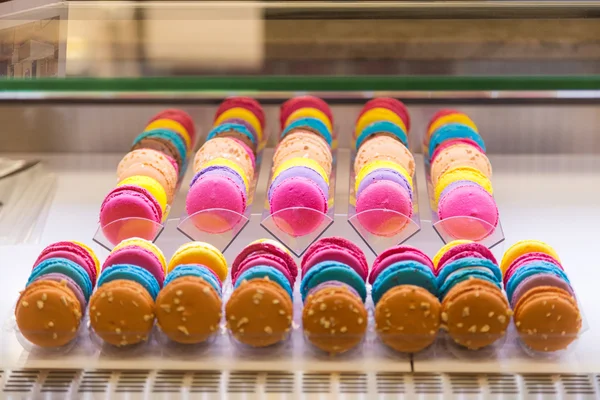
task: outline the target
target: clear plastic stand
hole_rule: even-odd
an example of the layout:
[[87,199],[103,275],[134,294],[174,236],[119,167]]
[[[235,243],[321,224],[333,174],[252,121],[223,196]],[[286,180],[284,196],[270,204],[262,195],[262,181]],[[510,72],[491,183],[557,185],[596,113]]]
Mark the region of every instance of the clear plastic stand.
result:
[[153,242],[160,236],[164,229],[164,225],[148,219],[143,218],[131,217],[116,220],[104,226],[99,226],[93,237],[93,241],[110,251],[119,243],[127,238],[138,237]]
[[179,231],[193,241],[201,241],[210,243],[223,252],[226,250],[248,223],[250,218],[250,207],[247,207],[246,212],[242,215],[231,210],[218,208],[203,210],[192,215],[184,214],[180,219],[177,228]]

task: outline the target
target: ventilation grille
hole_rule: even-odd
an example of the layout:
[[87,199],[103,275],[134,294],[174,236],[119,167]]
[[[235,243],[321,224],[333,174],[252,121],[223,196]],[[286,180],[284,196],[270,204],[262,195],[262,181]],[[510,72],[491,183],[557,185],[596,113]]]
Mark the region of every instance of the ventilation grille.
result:
[[256,389],[258,377],[257,372],[231,372],[229,376],[227,387],[227,393],[256,393]]
[[330,393],[331,389],[331,374],[327,373],[304,373],[302,381],[302,393]]
[[412,374],[414,394],[444,394],[443,385],[443,379],[442,375],[438,374]]
[[295,391],[295,376],[293,373],[285,372],[270,372],[266,374],[265,387],[265,392],[268,393],[293,394]]
[[563,393],[569,395],[594,395],[595,391],[591,377],[589,375],[581,374],[570,374],[568,375],[561,375],[560,380],[562,385]]
[[519,390],[518,383],[516,375],[504,374],[491,374],[486,376],[487,382],[488,392],[493,395],[515,395],[519,394]]
[[192,373],[190,388],[190,392],[195,393],[219,393],[221,390],[221,375],[222,375],[220,371],[200,371]]
[[103,370],[87,370],[82,373],[81,378],[78,389],[78,393],[110,393],[110,389],[111,379],[113,375],[113,371]]
[[557,376],[551,375],[546,375],[537,374],[533,375],[523,375],[524,380],[527,392],[527,394],[532,395],[556,395],[557,393],[555,382]]
[[402,394],[406,393],[405,379],[405,375],[401,373],[392,373],[382,372],[376,374],[376,387],[378,394]]
[[368,379],[367,374],[361,373],[342,373],[339,377],[339,389],[340,393],[345,394],[368,394]]

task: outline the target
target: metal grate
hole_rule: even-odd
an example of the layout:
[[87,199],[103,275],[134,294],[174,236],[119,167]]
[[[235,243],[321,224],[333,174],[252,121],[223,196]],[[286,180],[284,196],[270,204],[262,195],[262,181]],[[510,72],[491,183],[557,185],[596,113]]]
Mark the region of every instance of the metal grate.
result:
[[293,394],[295,386],[295,374],[288,372],[266,372],[265,387],[265,392],[270,393]]
[[227,387],[227,393],[256,393],[257,382],[258,378],[258,373],[251,371],[234,371],[229,374],[229,377]]
[[343,394],[368,394],[368,379],[367,374],[363,373],[343,373],[339,375],[339,392]]
[[560,379],[562,386],[562,390],[564,394],[571,395],[594,395],[595,391],[592,380],[589,375],[583,374],[567,374],[563,375],[560,375]]
[[186,372],[184,371],[168,371],[161,370],[157,371],[153,381],[152,388],[152,393],[180,393],[187,385],[185,384]]
[[110,393],[111,386],[110,386],[113,373],[112,371],[104,370],[85,370],[81,375],[81,379],[79,383],[78,392],[83,394],[84,393]]
[[302,393],[331,393],[331,373],[304,373],[302,381]]
[[519,389],[517,380],[516,375],[506,374],[491,374],[484,376],[487,380],[488,392],[493,395],[515,395],[519,394]]
[[401,373],[395,373],[381,372],[376,374],[376,389],[378,394],[402,394],[406,393],[405,378],[405,374]]
[[438,374],[424,374],[418,373],[412,375],[414,394],[444,394],[442,375]]
[[61,393],[66,395],[71,392],[73,386],[77,384],[79,371],[75,370],[48,370],[43,379],[40,391],[43,393]]
[[221,389],[221,377],[222,373],[219,371],[199,371],[193,373],[190,385],[190,392],[195,393],[219,393]]
[[3,387],[3,392],[8,393],[14,392],[21,393],[29,393],[33,392],[40,377],[40,370],[14,370],[9,373],[8,378]]
[[542,394],[547,395],[556,395],[557,393],[555,382],[556,376],[552,375],[532,374],[523,375],[524,380],[526,389],[528,395],[538,395]]
[[479,381],[479,376],[472,374],[448,374],[451,386],[452,394],[481,394],[481,385]]
[[145,370],[140,370],[138,371],[120,371],[117,380],[115,392],[119,393],[144,393],[149,377],[151,371]]

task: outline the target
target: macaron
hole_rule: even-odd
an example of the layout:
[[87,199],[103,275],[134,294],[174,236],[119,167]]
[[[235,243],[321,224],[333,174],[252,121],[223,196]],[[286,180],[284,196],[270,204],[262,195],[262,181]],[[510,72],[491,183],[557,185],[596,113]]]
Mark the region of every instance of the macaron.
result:
[[216,159],[224,159],[229,160],[237,165],[243,171],[243,175],[248,181],[252,181],[254,177],[254,168],[255,162],[246,149],[247,147],[234,138],[226,137],[217,137],[206,142],[197,152],[194,159],[194,172],[197,173],[206,166],[207,163]]
[[[151,273],[154,277],[160,287],[162,287],[166,272],[166,265],[164,257],[160,249],[152,243],[141,239],[131,240],[124,242],[130,242],[113,249],[102,266],[103,271],[112,266],[118,264],[131,264],[142,268]],[[143,240],[143,245],[136,244]]]
[[293,304],[290,296],[279,284],[266,277],[257,279],[244,280],[233,291],[225,307],[227,327],[236,340],[251,347],[266,347],[280,342],[286,338],[291,330],[293,314]]
[[479,171],[471,167],[463,166],[457,166],[446,171],[440,178],[437,185],[435,187],[435,203],[438,204],[442,193],[447,186],[453,182],[460,181],[470,181],[476,183],[492,196],[493,190],[492,185],[489,179]]
[[126,280],[138,283],[142,287],[146,290],[153,300],[157,297],[160,290],[160,287],[158,282],[150,272],[139,266],[131,264],[115,264],[104,269],[98,281],[98,287],[115,280]]
[[405,125],[407,130],[405,131],[408,133],[410,129],[410,116],[408,112],[407,107],[400,101],[396,99],[387,97],[378,97],[370,100],[363,106],[360,113],[358,117],[359,118],[365,113],[370,110],[376,108],[384,108],[394,112],[401,118]]
[[575,299],[575,294],[573,289],[570,284],[559,276],[551,273],[537,273],[521,279],[512,292],[512,296],[508,299],[510,303],[514,308],[522,296],[531,290],[538,287],[554,287],[565,291]]
[[163,218],[161,206],[148,190],[138,186],[132,185],[123,185],[115,188],[106,196],[101,206],[100,213],[100,223],[104,236],[113,244],[118,243],[125,239],[132,237],[140,237],[151,240],[155,238]]
[[[493,264],[498,265],[498,263],[492,252],[485,246],[479,243],[468,241],[460,241],[460,243],[451,242],[452,246],[440,252],[437,262],[436,274],[441,268],[455,256],[466,253],[471,253],[470,257],[476,257],[477,254],[493,263]],[[465,256],[459,257],[464,258]]]
[[243,142],[254,151],[255,153],[258,147],[257,139],[251,130],[247,128],[245,124],[239,123],[226,122],[220,125],[213,127],[207,136],[207,141],[220,137],[225,138],[234,138]]
[[367,329],[368,319],[368,314],[363,302],[353,289],[346,285],[332,285],[328,283],[324,283],[311,290],[305,300],[302,315],[302,328],[305,339],[314,346],[326,353],[337,354],[346,352],[356,347],[363,339]]
[[[413,185],[413,181],[407,170],[399,164],[393,161],[381,160],[376,160],[368,163],[363,166],[355,178],[355,192],[357,196],[370,184],[376,181],[387,180],[397,183],[405,188],[410,194],[412,200]],[[390,173],[385,171],[392,171]]]
[[298,272],[298,268],[294,259],[287,250],[282,245],[275,241],[268,239],[259,239],[259,240],[252,242],[243,249],[234,260],[231,266],[231,274],[235,281],[244,264],[254,257],[263,256],[270,259],[275,258],[280,262],[284,264],[287,271],[291,278],[290,281],[295,282]]
[[557,260],[550,256],[544,253],[538,252],[533,252],[531,253],[526,253],[520,256],[511,263],[509,267],[504,273],[504,283],[506,284],[514,272],[521,267],[532,262],[537,261],[545,261],[549,263],[553,264],[564,270],[562,266]]
[[185,141],[176,133],[167,129],[153,129],[155,130],[146,131],[137,136],[134,141],[131,150],[147,148],[162,152],[173,158],[177,163],[179,172],[182,173],[187,160],[187,151]]
[[438,285],[442,285],[447,280],[449,276],[457,271],[464,270],[471,270],[475,268],[479,270],[487,270],[492,274],[496,281],[500,283],[502,279],[502,274],[498,266],[494,263],[487,259],[471,257],[465,257],[454,261],[443,264],[437,271],[437,279]]
[[377,256],[373,263],[369,277],[369,283],[373,284],[380,273],[393,264],[405,261],[412,261],[417,262],[428,267],[433,271],[434,269],[432,260],[423,252],[415,247],[403,245],[398,245],[385,250]]
[[[160,292],[156,300],[156,312],[157,323],[162,332],[171,340],[178,343],[189,344],[201,343],[218,332],[221,317],[222,301],[219,293],[212,284],[205,279],[208,275],[201,276],[189,274],[183,274],[169,280]],[[170,275],[183,270],[181,265],[172,271]]]
[[350,241],[341,237],[328,237],[319,239],[309,246],[304,255],[301,264],[302,275],[304,276],[310,268],[322,262],[329,261],[336,261],[347,265],[354,269],[361,277],[365,282],[368,274],[368,263],[365,254],[360,248]]
[[136,281],[128,279],[116,279],[101,283],[90,300],[89,316],[91,329],[105,342],[118,347],[136,344],[147,340],[154,324],[155,314],[155,303],[153,298],[143,285]]
[[234,285],[234,289],[239,287],[244,281],[249,281],[255,279],[267,279],[276,283],[282,287],[290,297],[292,300],[293,296],[292,288],[286,275],[278,270],[269,266],[254,266],[239,273]]
[[283,103],[280,109],[280,127],[283,131],[286,125],[286,121],[289,119],[290,115],[299,109],[306,108],[314,108],[325,114],[333,127],[334,122],[333,115],[327,103],[323,100],[317,97],[311,96],[298,96],[293,98],[292,98]]
[[362,112],[356,122],[355,127],[354,136],[355,138],[359,137],[360,133],[369,125],[375,122],[382,121],[388,121],[393,123],[399,126],[404,132],[409,132],[404,122],[400,116],[394,112],[386,108],[379,107],[375,107]]
[[565,349],[577,338],[582,326],[582,318],[577,303],[570,293],[560,288],[549,286],[541,286],[530,290],[520,298],[515,307],[514,321],[521,341],[531,349],[541,352],[551,352]]
[[500,265],[501,268],[504,274],[513,262],[519,257],[525,254],[535,252],[543,253],[548,255],[555,259],[560,265],[560,258],[554,249],[548,244],[538,240],[522,240],[514,244],[505,252]]
[[87,302],[84,294],[82,289],[73,279],[68,276],[61,273],[56,272],[52,272],[44,275],[41,275],[34,279],[32,283],[43,280],[48,281],[52,281],[57,282],[66,287],[71,291],[77,300],[80,307],[80,311],[82,314],[85,313]]
[[431,165],[430,174],[434,188],[440,177],[448,170],[457,166],[464,166],[471,167],[479,171],[489,179],[492,177],[492,167],[490,162],[486,155],[476,147],[466,144],[458,142],[446,147],[433,158]]
[[220,298],[222,295],[222,283],[218,276],[211,269],[199,264],[182,264],[175,267],[167,276],[164,283],[165,286],[173,281],[182,277],[196,277],[201,278],[213,287],[219,296]]
[[131,177],[138,176],[146,176],[155,180],[162,186],[166,194],[168,204],[172,203],[176,191],[178,180],[178,171],[163,153],[150,149],[141,149],[132,151],[125,156],[120,162],[117,169],[117,175],[119,182]]
[[366,140],[378,135],[385,136],[389,136],[400,141],[404,145],[407,147],[409,146],[407,134],[400,126],[395,124],[392,122],[383,120],[385,121],[376,121],[365,127],[357,136],[355,146],[357,150],[359,149]]
[[226,98],[221,104],[220,104],[215,114],[214,120],[218,118],[226,111],[233,108],[243,108],[247,110],[252,112],[259,122],[261,127],[264,129],[266,125],[265,124],[265,116],[264,111],[262,107],[258,101],[249,97],[237,96]]
[[37,280],[28,286],[21,292],[15,308],[15,317],[17,326],[20,332],[28,341],[37,346],[50,348],[63,346],[75,339],[81,322],[82,314],[80,302],[67,285],[53,280]]
[[519,283],[528,277],[541,273],[554,275],[563,280],[567,283],[570,284],[569,278],[563,270],[553,263],[545,261],[532,261],[522,266],[512,273],[506,284],[506,289],[507,297],[511,299],[515,290]]
[[329,197],[329,180],[325,176],[324,170],[318,165],[314,165],[312,160],[303,158],[299,159],[290,159],[283,163],[282,165],[274,175],[269,187],[267,196],[270,204],[273,197],[274,190],[284,181],[295,177],[299,177],[307,179],[315,183],[326,197]]
[[59,273],[70,278],[81,288],[86,302],[90,297],[93,289],[93,285],[89,275],[85,269],[78,264],[66,258],[49,258],[37,264],[33,269],[28,279],[27,286],[33,284],[39,277],[54,273]]
[[299,129],[285,136],[274,151],[272,172],[277,171],[287,160],[300,158],[309,159],[319,164],[324,172],[327,179],[331,175],[333,159],[331,150],[325,140],[319,136],[309,131]]
[[434,269],[437,270],[439,265],[442,258],[445,254],[447,252],[453,248],[460,245],[465,244],[473,243],[473,241],[464,239],[458,239],[460,240],[456,240],[449,242],[443,246],[438,251],[434,256],[432,260],[433,261]]
[[373,182],[363,190],[356,200],[356,210],[357,218],[364,229],[377,236],[390,237],[395,235],[402,231],[408,224],[413,213],[413,206],[410,193],[402,186],[392,181],[384,180]]
[[311,180],[303,177],[291,177],[281,181],[278,185],[273,188],[269,205],[271,215],[276,225],[284,232],[294,237],[304,236],[315,231],[323,222],[328,209],[328,199],[325,193],[321,189],[318,184]]
[[248,196],[250,191],[250,182],[248,182],[244,173],[239,166],[229,160],[223,159],[216,159],[205,164],[200,171],[195,174],[190,183],[190,188],[203,176],[207,175],[227,177],[235,182],[241,190],[243,190],[245,195]]
[[452,124],[459,124],[466,125],[478,133],[478,129],[475,124],[466,114],[458,112],[454,112],[446,115],[442,115],[434,120],[432,120],[427,129],[427,138],[430,138],[433,133],[440,128],[445,125]]
[[392,161],[400,165],[407,171],[409,176],[412,177],[415,171],[415,162],[413,156],[406,146],[399,141],[386,135],[376,135],[363,143],[356,155],[354,163],[354,172],[357,176],[362,168],[367,164],[373,161],[380,160]]
[[437,297],[424,288],[417,286],[405,284],[391,288],[383,295],[376,305],[374,315],[376,332],[384,344],[397,351],[408,353],[416,353],[426,348],[433,343],[440,328],[441,305]]
[[123,186],[137,186],[147,190],[154,198],[160,206],[163,217],[166,217],[167,197],[166,192],[160,183],[151,177],[139,175],[135,176],[129,177],[118,183],[116,187]]
[[161,118],[155,120],[151,122],[146,126],[145,131],[150,131],[156,129],[167,129],[176,132],[181,138],[185,143],[187,151],[190,151],[192,147],[192,141],[191,137],[183,125],[176,121],[171,119],[165,118]]
[[355,270],[349,266],[343,263],[329,260],[330,261],[324,261],[313,266],[303,276],[300,287],[300,291],[303,301],[306,300],[310,290],[320,284],[329,281],[338,281],[346,284],[353,288],[359,295],[362,301],[366,301],[366,289],[365,282]]
[[457,144],[468,145],[475,149],[481,153],[485,154],[485,151],[479,147],[479,145],[473,140],[465,138],[456,138],[450,139],[445,141],[438,146],[430,158],[432,162],[441,154],[447,149]]
[[170,272],[179,265],[188,264],[197,264],[205,266],[215,272],[215,273],[222,282],[226,279],[228,271],[226,259],[220,251],[215,247],[207,243],[201,242],[189,242],[179,247],[172,256],[168,264],[167,271]]
[[52,244],[44,248],[34,263],[34,268],[43,261],[52,258],[63,258],[71,261],[77,264],[83,268],[89,276],[92,287],[94,287],[99,273],[99,262],[95,254],[92,249],[77,242],[71,241],[60,241]]
[[484,267],[472,267],[468,268],[460,269],[450,274],[443,280],[438,280],[438,297],[443,300],[453,288],[462,282],[474,279],[485,281],[491,284],[499,290],[502,290],[502,285],[492,271]]
[[435,151],[439,145],[441,145],[444,141],[454,139],[470,139],[476,142],[479,147],[485,152],[486,152],[485,144],[481,136],[474,130],[467,125],[459,124],[448,124],[441,127],[434,132],[430,139],[429,146],[429,150],[427,160],[431,163],[431,156]]
[[235,271],[235,276],[232,269],[232,282],[238,282],[238,278],[246,271],[255,267],[267,267],[276,270],[284,276],[290,287],[293,287],[294,283],[294,279],[289,271],[285,262],[280,258],[274,255],[265,253],[251,255],[244,259]]
[[461,282],[454,286],[443,299],[441,317],[444,329],[446,329],[450,337],[458,344],[472,350],[479,349],[492,344],[505,335],[512,314],[508,302],[501,290],[488,281],[473,278]]
[[434,295],[437,295],[438,288],[435,277],[430,267],[415,261],[402,261],[392,264],[379,273],[373,284],[371,293],[374,302],[376,305],[385,293],[394,287],[402,285],[410,285],[422,287]]
[[149,124],[156,120],[161,119],[169,119],[177,122],[181,124],[189,135],[193,143],[197,142],[196,132],[194,122],[190,115],[184,111],[179,109],[167,109],[160,112],[153,117],[148,123]]
[[291,133],[297,130],[308,131],[318,135],[324,139],[331,148],[333,139],[333,135],[331,131],[325,123],[316,118],[308,117],[304,117],[295,120],[288,125],[284,128],[281,134],[282,139]]
[[316,108],[310,107],[303,107],[305,108],[300,108],[292,112],[288,117],[283,126],[287,126],[294,122],[295,120],[303,118],[313,118],[317,119],[326,125],[327,129],[331,132],[333,132],[333,127],[331,122],[329,118],[325,113],[320,110]]
[[221,112],[220,114],[215,116],[215,119],[213,125],[215,127],[220,125],[226,123],[227,120],[234,119],[240,119],[245,121],[252,126],[252,127],[257,134],[254,140],[257,144],[262,142],[263,138],[263,127],[260,120],[258,118],[253,112],[243,107],[233,107]]

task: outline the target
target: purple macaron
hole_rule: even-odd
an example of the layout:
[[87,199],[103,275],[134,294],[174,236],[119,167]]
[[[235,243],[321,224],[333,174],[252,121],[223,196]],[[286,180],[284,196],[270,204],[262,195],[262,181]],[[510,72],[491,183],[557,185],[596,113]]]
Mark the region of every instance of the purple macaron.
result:
[[195,174],[190,184],[190,188],[195,184],[200,177],[205,176],[209,176],[213,175],[220,176],[224,176],[233,180],[244,193],[247,198],[248,195],[245,184],[242,177],[234,170],[226,166],[218,165],[214,165],[205,168]]
[[359,298],[361,297],[360,295],[354,288],[347,284],[343,282],[337,281],[327,281],[317,285],[308,291],[307,297],[323,289],[332,288],[340,288],[344,287],[348,289],[352,294]]
[[81,312],[84,313],[87,304],[84,293],[81,288],[74,280],[67,276],[60,273],[54,272],[49,274],[41,275],[33,281],[45,280],[56,281],[54,282],[64,283],[68,289],[72,291],[78,300],[81,307]]
[[295,177],[300,177],[308,179],[316,183],[328,199],[329,193],[329,187],[326,182],[320,174],[314,170],[308,167],[302,166],[295,166],[287,169],[283,171],[273,180],[269,186],[268,193],[268,198],[269,202],[271,201],[275,188],[282,183],[285,179]]
[[516,287],[510,300],[512,306],[515,306],[521,297],[530,290],[537,287],[544,286],[556,287],[564,290],[574,297],[575,297],[574,291],[568,283],[556,275],[545,273],[540,273],[527,277]]
[[392,169],[386,168],[378,168],[368,174],[363,178],[359,184],[356,195],[357,199],[360,195],[371,183],[383,180],[391,181],[397,183],[406,189],[412,203],[413,197],[413,191],[407,179],[400,173]]

